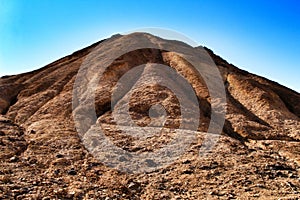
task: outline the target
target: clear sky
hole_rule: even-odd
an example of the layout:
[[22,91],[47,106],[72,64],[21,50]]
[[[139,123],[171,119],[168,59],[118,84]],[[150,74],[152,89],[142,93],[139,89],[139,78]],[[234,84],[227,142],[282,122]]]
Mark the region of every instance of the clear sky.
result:
[[80,1],[76,0],[0,0],[0,76],[24,72],[36,69],[95,42],[108,37],[116,33],[121,33],[144,27],[157,27],[176,30],[189,37],[201,45],[207,46],[228,61],[241,68],[253,73],[264,76],[300,92],[300,1],[296,0],[198,0],[191,1],[185,0],[148,0],[121,0],[117,1],[85,0]]

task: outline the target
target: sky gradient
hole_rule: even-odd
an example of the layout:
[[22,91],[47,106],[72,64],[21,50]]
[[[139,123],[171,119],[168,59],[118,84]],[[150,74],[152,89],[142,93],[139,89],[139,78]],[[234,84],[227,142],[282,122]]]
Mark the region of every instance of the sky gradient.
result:
[[0,0],[0,76],[19,73],[34,70],[95,42],[117,33],[122,33],[140,28],[155,27],[175,30],[187,36],[195,41],[200,45],[204,45],[211,49],[229,62],[245,70],[268,78],[300,92],[300,2],[296,0],[207,0],[181,1],[177,0],[167,1],[147,0],[133,1],[109,1],[89,0],[85,1],[71,0]]

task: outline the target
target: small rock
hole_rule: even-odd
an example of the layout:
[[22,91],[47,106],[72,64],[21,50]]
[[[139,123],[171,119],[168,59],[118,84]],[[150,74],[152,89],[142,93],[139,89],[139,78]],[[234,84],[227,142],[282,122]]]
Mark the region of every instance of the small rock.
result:
[[185,170],[184,169],[183,174],[193,174],[193,170],[189,169]]
[[129,182],[128,188],[131,190],[138,191],[140,189],[140,185],[138,183],[132,182],[130,184]]
[[68,174],[71,175],[77,175],[77,171],[73,169],[72,169],[68,171]]
[[181,163],[183,164],[190,164],[192,162],[190,160],[186,160]]
[[157,166],[157,162],[156,164],[153,160],[149,159],[147,159],[145,160],[148,166],[151,167],[156,167]]
[[228,198],[231,199],[235,199],[235,194],[231,193],[229,193]]
[[256,184],[257,187],[261,188],[265,188],[265,185],[261,184]]
[[129,160],[124,157],[125,156],[120,156],[119,159],[120,162],[124,162]]
[[72,191],[69,192],[70,195],[74,195],[76,193],[74,190]]
[[61,154],[58,154],[57,153],[56,158],[62,158],[65,157]]
[[288,174],[289,178],[297,178],[297,175],[293,174],[289,174],[289,176]]
[[10,158],[10,162],[14,162],[18,161],[18,157],[14,156]]

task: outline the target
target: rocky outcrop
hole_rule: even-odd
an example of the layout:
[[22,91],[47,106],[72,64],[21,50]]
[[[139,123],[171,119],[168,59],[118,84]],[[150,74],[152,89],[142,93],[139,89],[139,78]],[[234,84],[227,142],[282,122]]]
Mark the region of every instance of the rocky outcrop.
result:
[[[282,197],[298,199],[300,195],[300,94],[274,82],[239,69],[216,55],[211,50],[205,49],[212,58],[220,71],[225,86],[227,103],[226,119],[222,134],[216,146],[204,157],[199,157],[198,152],[204,139],[210,121],[212,104],[209,91],[205,82],[192,65],[176,53],[151,48],[134,50],[119,57],[108,67],[97,85],[95,97],[96,122],[103,127],[106,136],[112,140],[116,146],[130,152],[138,152],[153,151],[167,144],[173,136],[172,130],[178,128],[181,122],[179,101],[171,90],[149,81],[151,77],[159,81],[157,69],[150,63],[158,63],[170,67],[182,75],[195,91],[199,105],[195,105],[190,100],[188,114],[200,108],[199,127],[193,131],[196,137],[183,155],[170,165],[148,173],[132,174],[119,171],[106,165],[95,158],[83,144],[75,128],[72,105],[73,88],[78,70],[87,57],[102,41],[35,71],[19,75],[2,77],[0,81],[0,150],[0,199],[54,199],[196,199],[253,199],[257,198],[276,199]],[[141,127],[149,126],[153,132],[162,125],[154,119],[157,113],[152,113],[149,117],[149,108],[159,103],[164,106],[166,113],[165,131],[152,137],[139,140],[132,136],[123,134],[118,129],[111,110],[111,99],[115,88],[119,92],[114,97],[116,105],[125,106],[126,98],[130,98],[129,113],[133,120]],[[145,63],[145,68],[136,68],[139,80],[132,77],[130,84],[118,85],[118,80],[130,70]],[[148,34],[140,33],[132,36],[155,42],[164,40]],[[179,89],[183,84],[174,81],[170,76],[165,80]],[[127,124],[128,116],[121,113],[118,123]],[[134,93],[129,94],[130,87],[139,81],[140,86]],[[80,112],[80,107],[75,105],[75,111]],[[117,46],[112,46],[109,51],[113,52]],[[124,37],[119,35],[107,40]],[[89,125],[89,118],[82,117]],[[91,128],[87,125],[86,131]],[[187,125],[186,131],[190,131]]]

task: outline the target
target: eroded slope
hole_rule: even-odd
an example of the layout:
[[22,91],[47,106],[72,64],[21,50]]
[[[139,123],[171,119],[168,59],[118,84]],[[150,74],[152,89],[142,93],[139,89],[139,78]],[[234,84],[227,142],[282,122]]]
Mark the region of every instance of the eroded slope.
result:
[[[72,111],[72,99],[73,85],[80,66],[86,57],[97,44],[70,55],[39,70],[30,73],[0,78],[0,111],[1,115],[0,124],[1,151],[0,176],[0,198],[23,199],[27,197],[40,199],[44,197],[55,198],[99,199],[109,197],[117,199],[199,199],[258,198],[275,199],[281,197],[298,198],[300,190],[300,152],[299,137],[300,95],[274,82],[238,69],[206,49],[214,60],[222,75],[227,95],[227,109],[226,120],[222,135],[217,145],[211,153],[204,158],[197,155],[204,136],[202,132],[196,132],[197,138],[186,153],[172,165],[148,174],[127,174],[108,167],[94,158],[83,146],[74,126]],[[118,146],[129,151],[140,152],[153,150],[167,144],[172,135],[163,133],[149,140],[138,141],[121,133],[117,130],[110,111],[111,94],[118,80],[129,70],[138,65],[149,63],[158,63],[167,65],[183,75],[192,86],[197,96],[201,113],[198,130],[203,132],[207,130],[211,112],[211,103],[209,93],[205,83],[188,62],[173,52],[168,52],[155,49],[140,49],[121,56],[109,67],[100,81],[96,91],[95,108],[99,123],[105,128],[107,136]],[[148,112],[151,105],[159,102],[163,104],[169,115],[166,128],[178,128],[180,121],[179,104],[172,92],[160,86],[147,84],[147,74],[155,73],[155,68],[148,66],[139,72],[143,80],[140,89],[131,96],[130,113],[139,125],[144,126],[151,123]],[[122,102],[130,88],[122,88],[118,102]],[[142,34],[138,36],[153,41],[160,40],[152,36]],[[133,84],[138,80],[132,80]]]

